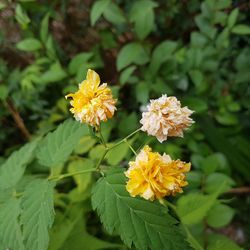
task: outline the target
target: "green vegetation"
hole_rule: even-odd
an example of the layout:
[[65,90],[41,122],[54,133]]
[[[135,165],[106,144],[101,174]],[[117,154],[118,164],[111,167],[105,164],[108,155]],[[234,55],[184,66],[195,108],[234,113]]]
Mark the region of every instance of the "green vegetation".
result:
[[[0,4],[0,209],[0,250],[41,250],[158,249],[181,250],[186,249],[237,250],[250,248],[250,221],[249,217],[250,151],[249,133],[250,125],[250,5],[249,1],[217,0],[166,1],[162,0],[102,0],[92,1],[82,0],[44,1],[24,0],[14,1],[2,0]],[[126,178],[122,171],[128,167],[128,163],[134,156],[130,144],[138,152],[147,143],[155,150],[192,163],[192,169],[187,176],[189,184],[182,194],[168,198],[164,204],[131,197],[125,188]],[[86,125],[73,121],[65,95],[78,89],[78,84],[85,78],[87,69],[92,69],[99,73],[103,81],[108,83],[118,101],[115,116],[101,125],[103,137],[109,147],[115,146],[109,153],[100,143],[99,138]],[[119,145],[115,144],[140,127],[141,114],[150,99],[156,99],[163,94],[177,97],[185,105],[195,111],[192,117],[195,122],[182,138],[171,138],[161,144],[153,137],[149,137],[143,132],[136,133]],[[102,171],[102,176],[95,168],[96,164]],[[98,160],[105,154],[104,161]]]

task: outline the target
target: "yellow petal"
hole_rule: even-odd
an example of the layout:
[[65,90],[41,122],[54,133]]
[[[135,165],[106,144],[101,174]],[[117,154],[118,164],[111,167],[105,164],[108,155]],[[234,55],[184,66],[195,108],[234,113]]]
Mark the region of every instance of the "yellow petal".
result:
[[89,81],[94,88],[93,89],[99,86],[100,82],[100,78],[98,74],[94,71],[90,69],[88,69],[87,76],[87,81]]

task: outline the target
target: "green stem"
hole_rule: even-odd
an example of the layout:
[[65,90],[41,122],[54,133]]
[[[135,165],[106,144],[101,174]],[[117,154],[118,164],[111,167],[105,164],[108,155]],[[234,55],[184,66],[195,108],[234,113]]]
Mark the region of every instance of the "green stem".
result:
[[100,170],[100,166],[107,153],[109,152],[110,148],[105,148],[105,150],[102,155],[97,164],[96,167],[97,170]]
[[127,138],[128,139],[141,130],[140,128],[136,130],[130,134],[120,141],[116,143],[116,144],[109,148],[109,150],[110,150],[116,147],[125,142],[126,142]]
[[133,153],[134,153],[135,156],[137,156],[137,154],[133,147],[131,145],[126,139],[125,142]]
[[100,137],[101,141],[105,148],[107,148],[107,146],[104,138],[101,131],[101,125],[100,127],[100,131],[99,129]]
[[[57,181],[67,177],[69,177],[80,174],[97,171],[100,171],[100,166],[106,155],[110,150],[116,147],[122,143],[128,141],[126,140],[141,130],[139,129],[138,129],[127,136],[122,140],[117,143],[111,147],[110,148],[108,147],[107,146],[103,137],[101,133],[101,128],[100,130],[100,134],[102,142],[105,148],[105,149],[95,168],[89,169],[84,170],[70,173],[55,176],[51,176],[47,179],[50,180],[55,180]],[[134,150],[133,151],[136,155],[136,153]]]
[[54,176],[49,177],[48,180],[55,180],[57,181],[67,177],[71,177],[72,176],[86,173],[90,172],[94,172],[98,170],[95,168],[90,168],[92,169],[88,169],[74,172],[60,175]]
[[[196,250],[204,250],[204,249],[200,244],[194,237],[191,233],[187,226],[183,223],[181,224],[185,231],[188,239],[190,243],[194,246]],[[175,205],[174,205],[170,202],[166,200],[162,200],[162,204],[171,208],[175,213],[181,222],[181,219],[177,212],[177,209]]]

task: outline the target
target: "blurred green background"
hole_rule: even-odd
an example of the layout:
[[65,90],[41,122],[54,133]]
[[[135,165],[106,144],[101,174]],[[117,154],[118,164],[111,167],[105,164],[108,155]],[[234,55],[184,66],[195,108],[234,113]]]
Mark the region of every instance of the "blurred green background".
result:
[[[201,242],[206,243],[200,235],[205,230],[223,234],[249,250],[250,220],[249,216],[250,202],[250,144],[249,140],[250,134],[250,5],[249,1],[215,0],[168,0],[141,0],[137,1],[121,0],[103,0],[95,1],[87,0],[7,1],[1,0],[0,6],[0,162],[35,135],[43,135],[70,116],[68,104],[64,97],[67,93],[78,90],[78,83],[85,78],[87,69],[91,68],[99,73],[102,81],[109,84],[118,101],[118,109],[113,119],[103,125],[105,138],[111,141],[125,136],[138,128],[141,114],[150,99],[157,98],[164,94],[177,96],[185,104],[195,111],[193,118],[196,122],[186,134],[184,139],[169,139],[166,143],[160,144],[154,139],[141,135],[133,142],[137,149],[147,142],[158,152],[165,152],[176,158],[192,162],[192,171],[188,177],[190,185],[186,190],[193,192],[212,193],[222,181],[226,181],[228,185],[224,201],[212,209],[208,219],[201,225],[193,230]],[[98,157],[100,150],[93,138],[85,136],[75,151],[75,155],[83,155],[90,161]],[[129,156],[127,146],[118,148],[116,157],[106,159],[108,164],[126,166]],[[30,173],[36,173],[42,170],[36,166]],[[222,224],[217,222],[222,220],[222,214],[227,215]],[[235,249],[231,248],[208,248],[212,249]],[[70,190],[70,185],[63,188]]]

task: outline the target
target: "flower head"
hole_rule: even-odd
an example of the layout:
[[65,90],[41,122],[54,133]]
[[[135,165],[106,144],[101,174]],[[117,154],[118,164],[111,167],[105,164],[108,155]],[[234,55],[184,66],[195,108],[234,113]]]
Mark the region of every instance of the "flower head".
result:
[[95,71],[88,69],[86,80],[79,84],[79,89],[77,92],[66,95],[66,99],[71,96],[72,100],[71,99],[70,103],[73,107],[69,110],[74,114],[75,119],[83,123],[86,123],[92,126],[96,127],[100,125],[100,121],[105,121],[113,116],[116,109],[115,106],[116,100],[114,100],[111,91],[107,86],[107,82],[100,85],[100,77]]
[[181,103],[177,99],[177,98],[172,96],[167,98],[167,95],[161,95],[163,96],[155,100],[151,100],[149,105],[147,107],[147,111],[142,113],[142,118],[140,122],[142,126],[141,130],[146,131],[150,135],[156,136],[157,140],[161,142],[166,141],[168,136],[172,136],[183,137],[183,130],[190,126],[194,122],[189,116],[194,112],[186,107],[181,107]]
[[188,184],[185,180],[185,173],[190,171],[191,164],[183,162],[179,160],[171,160],[170,156],[165,154],[161,155],[159,153],[153,152],[149,146],[145,146],[137,156],[134,161],[129,162],[129,169],[124,173],[129,179],[126,186],[127,191],[133,196],[139,195],[144,198],[148,200],[161,199],[165,196],[174,195],[183,192],[182,188]]

